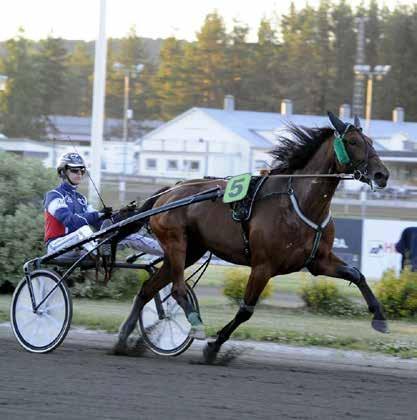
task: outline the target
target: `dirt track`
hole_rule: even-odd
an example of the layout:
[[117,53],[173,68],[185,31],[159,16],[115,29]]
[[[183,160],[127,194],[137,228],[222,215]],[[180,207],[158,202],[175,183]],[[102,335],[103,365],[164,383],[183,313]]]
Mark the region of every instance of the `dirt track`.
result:
[[227,366],[207,366],[201,364],[201,348],[197,344],[181,357],[170,359],[160,358],[148,353],[140,358],[117,357],[106,354],[114,338],[107,335],[71,332],[62,346],[53,353],[45,355],[30,354],[20,348],[8,328],[0,327],[0,419],[160,419],[273,419],[335,419],[346,418],[383,419],[416,418],[417,406],[417,363],[379,358],[377,362],[360,359],[362,363],[353,363],[344,356],[339,360],[325,352],[318,358],[309,356],[309,351],[288,350],[273,353],[267,346],[244,353]]

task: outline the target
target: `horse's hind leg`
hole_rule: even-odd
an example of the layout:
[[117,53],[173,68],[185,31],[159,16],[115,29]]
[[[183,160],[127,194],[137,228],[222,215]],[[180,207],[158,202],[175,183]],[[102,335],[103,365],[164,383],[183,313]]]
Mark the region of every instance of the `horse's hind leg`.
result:
[[[189,253],[188,258],[187,257],[187,243],[185,237],[180,234],[171,237],[169,243],[165,243],[165,256],[170,268],[170,274],[173,284],[172,291],[172,295],[184,311],[185,314],[192,327],[190,333],[194,338],[202,340],[206,338],[205,336],[204,327],[199,314],[196,309],[188,299],[186,287],[184,279],[184,270],[186,266],[190,264],[191,260],[197,257],[197,252]],[[197,259],[203,255],[204,251],[198,257]]]
[[368,306],[369,311],[373,314],[372,327],[376,330],[383,333],[388,332],[388,325],[380,304],[366,281],[364,276],[357,268],[349,266],[342,260],[332,253],[330,253],[327,257],[316,260],[310,269],[310,272],[314,275],[324,275],[337,278],[342,278],[355,284],[362,294]]
[[227,341],[240,324],[249,320],[254,312],[254,309],[260,295],[267,284],[271,276],[271,271],[264,266],[258,266],[252,268],[248,283],[246,287],[244,299],[237,313],[232,321],[231,321],[217,333],[217,337],[215,341],[207,343],[204,349],[203,354],[206,362],[213,363],[223,343]]
[[165,286],[171,281],[169,269],[165,262],[159,270],[150,280],[146,281],[141,289],[134,299],[130,313],[119,329],[118,340],[113,349],[113,354],[126,354],[128,349],[127,346],[127,342],[128,338],[134,329],[138,321],[141,311],[145,304],[151,300],[155,296],[157,292]]

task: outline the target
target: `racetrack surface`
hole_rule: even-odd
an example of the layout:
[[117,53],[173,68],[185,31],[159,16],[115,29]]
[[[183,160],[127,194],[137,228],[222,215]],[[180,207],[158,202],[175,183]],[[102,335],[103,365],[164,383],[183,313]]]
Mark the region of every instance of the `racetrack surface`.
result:
[[2,325],[0,331],[0,419],[246,419],[339,419],[343,418],[378,419],[415,419],[417,410],[417,362],[384,357],[364,356],[358,353],[323,350],[300,349],[275,345],[235,344],[246,350],[227,366],[201,364],[201,344],[195,344],[184,354],[176,358],[162,358],[148,352],[142,357],[125,357],[108,355],[115,337],[107,334],[72,330],[62,346],[52,353],[44,355],[31,354],[20,348],[9,328]]

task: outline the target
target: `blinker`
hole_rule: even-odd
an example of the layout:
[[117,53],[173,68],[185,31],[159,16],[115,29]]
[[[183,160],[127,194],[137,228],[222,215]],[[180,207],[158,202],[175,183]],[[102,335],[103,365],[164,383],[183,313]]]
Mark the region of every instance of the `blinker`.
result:
[[344,165],[349,164],[351,161],[346,149],[343,141],[344,135],[340,136],[335,137],[333,145],[336,156],[339,162]]

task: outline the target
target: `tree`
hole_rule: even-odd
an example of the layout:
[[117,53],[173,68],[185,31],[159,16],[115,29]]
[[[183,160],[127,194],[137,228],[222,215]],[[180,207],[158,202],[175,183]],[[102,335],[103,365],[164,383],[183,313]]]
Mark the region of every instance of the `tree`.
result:
[[253,61],[253,50],[247,42],[247,38],[249,30],[249,26],[236,22],[229,37],[229,44],[226,51],[227,55],[226,79],[225,82],[224,93],[232,94],[236,99],[236,101],[240,109],[251,109],[252,104],[249,89],[250,66]]
[[[129,30],[128,34],[117,44],[113,39],[109,44],[108,64],[107,68],[106,107],[107,114],[112,117],[123,118],[124,84],[124,77],[127,71],[129,74],[130,93],[129,98],[129,106],[133,111],[133,115],[139,115],[143,118],[145,113],[144,98],[141,94],[144,90],[144,85],[150,83],[149,69],[145,72],[137,73],[137,65],[142,64],[145,68],[151,64],[144,49],[142,40],[137,35],[135,26],[132,26]],[[114,63],[120,63],[123,67],[119,70],[114,67]]]
[[63,44],[62,39],[49,36],[44,40],[40,40],[40,50],[35,56],[37,67],[38,80],[37,81],[37,87],[39,90],[40,112],[45,119],[46,124],[49,125],[48,116],[56,113],[57,106],[63,99],[63,95],[65,91],[66,73],[66,58],[67,52]]
[[406,118],[414,121],[417,117],[417,76],[414,70],[414,64],[417,53],[417,29],[415,23],[417,19],[417,6],[407,8],[398,6],[391,12],[387,9],[382,11],[381,31],[384,35],[381,40],[378,55],[379,64],[386,64],[391,65],[391,69],[381,82],[376,81],[375,85],[373,102],[375,110],[374,116],[382,117],[387,119],[391,118],[392,109],[397,106],[401,106],[405,108],[406,112]]
[[44,252],[43,235],[43,199],[45,192],[51,189],[57,183],[56,174],[52,169],[46,170],[40,161],[20,158],[3,152],[0,156],[0,278],[0,286],[7,280],[15,285],[22,277],[22,266],[25,261],[36,256],[40,255]]
[[186,70],[184,65],[185,59],[185,50],[182,42],[171,36],[165,40],[161,48],[160,57],[160,65],[153,79],[153,86],[161,118],[166,120],[172,118],[182,112],[191,105],[189,98],[187,94],[189,81],[186,75]]
[[66,63],[66,82],[64,86],[65,90],[60,101],[58,108],[60,114],[85,116],[91,114],[92,106],[93,69],[94,65],[93,60],[88,50],[85,42],[78,42],[75,47],[73,52],[67,56]]
[[19,29],[18,36],[5,42],[6,56],[1,60],[0,67],[1,71],[8,76],[6,92],[2,97],[3,101],[2,108],[4,113],[2,124],[5,134],[11,137],[25,137],[36,138],[40,136],[44,133],[44,125],[42,119],[41,105],[38,73],[32,50],[32,43],[24,37],[24,29]]
[[371,0],[369,4],[369,8],[366,12],[367,20],[365,28],[366,36],[366,63],[372,66],[379,64],[378,61],[379,57],[378,56],[379,47],[381,36],[380,23],[380,14],[378,5],[377,0]]
[[354,30],[354,19],[352,10],[345,0],[341,0],[338,4],[333,7],[331,12],[332,26],[332,49],[335,57],[334,66],[334,86],[332,98],[329,104],[329,109],[334,109],[344,103],[350,104],[352,100],[353,90],[353,81],[354,79],[353,68],[355,60],[356,36]]
[[288,15],[284,16],[281,23],[283,42],[283,80],[286,87],[285,92],[285,96],[293,100],[298,111],[313,114],[320,113],[322,104],[321,97],[322,84],[320,78],[320,72],[321,68],[318,48],[317,27],[317,15],[315,11],[311,6],[307,5],[297,14],[294,4],[292,4]]
[[225,90],[225,81],[227,77],[227,68],[228,66],[226,53],[227,43],[227,37],[224,23],[222,18],[216,11],[207,15],[201,30],[197,34],[197,41],[192,56],[188,54],[187,69],[187,74],[192,74],[191,85],[195,93],[196,99],[195,105],[211,107],[221,107],[224,98]]
[[282,56],[281,47],[277,39],[277,33],[273,28],[270,21],[265,18],[261,20],[258,30],[258,36],[257,43],[252,46],[252,53],[249,65],[250,74],[249,80],[248,94],[250,98],[250,104],[249,109],[254,110],[276,112],[278,109],[278,104],[279,98],[283,99],[282,64],[283,63]]
[[330,5],[329,0],[321,0],[316,15],[316,38],[315,43],[317,66],[318,74],[317,72],[316,78],[319,89],[315,103],[315,109],[318,114],[324,114],[329,107],[331,100],[333,97],[334,87],[333,83],[334,79],[334,52],[330,40],[331,26],[329,13]]

